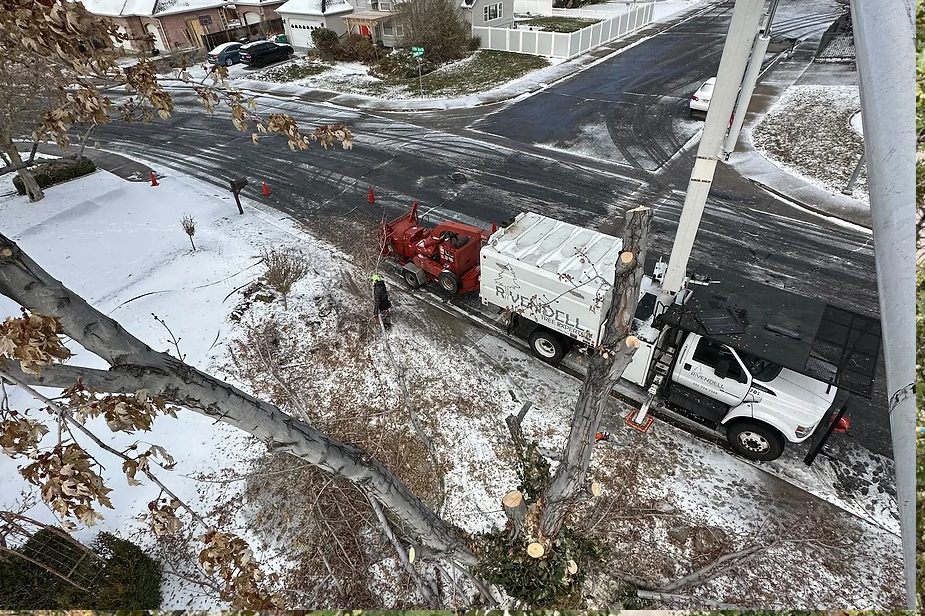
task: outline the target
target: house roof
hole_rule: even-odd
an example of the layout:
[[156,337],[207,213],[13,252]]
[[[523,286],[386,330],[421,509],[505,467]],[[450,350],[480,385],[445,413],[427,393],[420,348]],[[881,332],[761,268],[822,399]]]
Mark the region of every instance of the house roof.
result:
[[276,13],[282,13],[298,15],[324,16],[329,15],[334,15],[353,11],[353,6],[346,0],[325,0],[325,11],[322,13],[322,0],[289,0],[284,4],[276,9]]
[[94,14],[107,16],[152,15],[156,0],[83,0],[83,4],[88,11]]
[[196,10],[226,6],[231,3],[226,0],[156,0],[154,8],[154,15],[156,16],[173,14]]
[[368,22],[374,23],[386,19],[393,17],[397,13],[390,11],[358,11],[344,17],[345,20]]
[[214,8],[222,6],[233,6],[233,3],[227,0],[83,0],[85,7],[93,14],[118,17],[139,16],[157,16],[173,14],[208,8]]

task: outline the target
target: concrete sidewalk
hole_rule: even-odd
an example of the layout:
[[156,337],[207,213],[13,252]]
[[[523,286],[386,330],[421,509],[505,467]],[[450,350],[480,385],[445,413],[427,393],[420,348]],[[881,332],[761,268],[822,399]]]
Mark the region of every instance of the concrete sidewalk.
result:
[[729,163],[743,177],[778,197],[792,202],[823,217],[838,219],[868,229],[872,226],[869,206],[848,196],[827,190],[789,173],[757,151],[751,137],[752,131],[764,118],[766,113],[792,85],[833,85],[858,86],[857,70],[851,65],[812,62],[818,42],[818,37],[805,41],[797,47],[792,57],[781,61],[768,72],[760,81],[753,96],[736,151],[730,158]]

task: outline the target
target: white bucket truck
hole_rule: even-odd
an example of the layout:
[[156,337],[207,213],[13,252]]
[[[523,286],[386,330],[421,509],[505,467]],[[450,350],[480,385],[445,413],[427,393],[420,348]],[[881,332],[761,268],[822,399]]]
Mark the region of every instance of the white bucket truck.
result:
[[[845,413],[848,390],[868,396],[870,392],[879,349],[879,322],[874,319],[723,273],[699,269],[690,282],[695,291],[685,289],[669,307],[658,304],[658,286],[665,267],[661,261],[643,281],[635,322],[635,333],[641,343],[622,378],[659,396],[671,409],[693,416],[715,428],[724,427],[730,446],[747,457],[764,461],[779,458],[787,442],[800,443],[815,436],[808,464]],[[522,213],[508,226],[494,232],[480,254],[480,297],[482,304],[519,321],[535,356],[555,365],[576,345],[593,349],[602,336],[622,240],[533,213]]]

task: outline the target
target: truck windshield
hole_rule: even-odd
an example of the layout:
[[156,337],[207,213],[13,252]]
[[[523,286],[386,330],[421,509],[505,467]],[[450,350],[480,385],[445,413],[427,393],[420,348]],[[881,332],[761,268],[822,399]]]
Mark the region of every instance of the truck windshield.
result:
[[740,350],[735,351],[740,357],[755,380],[763,382],[769,382],[774,380],[780,373],[782,369],[780,365],[750,354]]

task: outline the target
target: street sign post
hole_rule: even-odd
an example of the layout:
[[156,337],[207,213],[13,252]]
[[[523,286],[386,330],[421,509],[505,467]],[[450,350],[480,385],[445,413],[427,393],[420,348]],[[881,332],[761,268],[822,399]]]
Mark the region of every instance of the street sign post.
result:
[[424,53],[424,47],[411,47],[412,58],[418,58],[419,70],[419,88],[422,98],[424,97],[423,91],[422,80],[422,57]]

